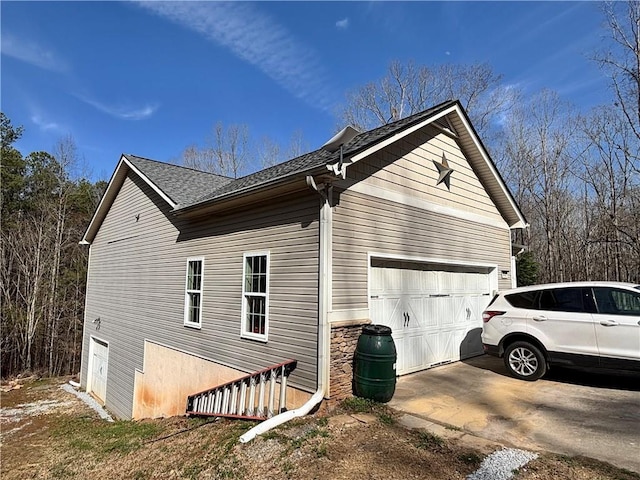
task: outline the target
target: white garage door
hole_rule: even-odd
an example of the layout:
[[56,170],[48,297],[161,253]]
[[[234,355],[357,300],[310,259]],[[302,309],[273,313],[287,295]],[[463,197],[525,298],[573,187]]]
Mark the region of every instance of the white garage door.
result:
[[107,373],[108,365],[108,345],[92,337],[90,352],[91,357],[90,372],[91,376],[89,382],[89,391],[99,399],[104,402],[106,397]]
[[463,267],[378,260],[372,259],[370,290],[370,309],[372,323],[390,326],[398,353],[397,374],[406,374],[444,363],[471,357],[483,353],[480,336],[482,325],[482,313],[490,299],[491,285],[489,268]]

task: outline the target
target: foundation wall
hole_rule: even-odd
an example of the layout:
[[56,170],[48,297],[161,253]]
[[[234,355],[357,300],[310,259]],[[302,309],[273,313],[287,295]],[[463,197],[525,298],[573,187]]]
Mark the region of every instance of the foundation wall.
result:
[[[146,341],[144,347],[144,370],[135,372],[134,396],[132,417],[136,419],[166,417],[184,415],[188,396],[234,380],[246,375],[248,373],[221,365],[198,356]],[[287,409],[298,408],[310,398],[310,394],[291,387],[287,387]]]

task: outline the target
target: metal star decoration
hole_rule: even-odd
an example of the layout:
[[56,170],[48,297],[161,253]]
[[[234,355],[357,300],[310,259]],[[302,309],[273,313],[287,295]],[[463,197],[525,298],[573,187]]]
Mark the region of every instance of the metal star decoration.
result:
[[439,174],[439,177],[436,186],[444,182],[448,190],[450,190],[450,179],[451,175],[454,170],[450,168],[446,159],[444,152],[443,151],[442,158],[442,162],[440,163],[434,160],[433,162],[437,169]]

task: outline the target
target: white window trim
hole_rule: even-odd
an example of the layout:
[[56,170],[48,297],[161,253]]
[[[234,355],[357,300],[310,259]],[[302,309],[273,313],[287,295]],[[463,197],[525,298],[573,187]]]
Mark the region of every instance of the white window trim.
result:
[[[190,257],[186,259],[185,278],[184,308],[183,319],[184,326],[197,329],[202,329],[204,298],[203,292],[204,288],[204,278],[205,260],[203,256],[198,257]],[[192,290],[188,289],[189,263],[195,261],[201,261],[201,275],[200,290]],[[189,321],[189,293],[200,293],[200,310],[199,321],[198,323]]]
[[[268,341],[269,323],[269,318],[270,266],[270,251],[257,251],[255,252],[247,252],[243,254],[242,283],[242,291],[241,326],[241,337],[266,343]],[[247,331],[246,319],[247,309],[247,303],[244,296],[248,294],[245,290],[245,281],[247,257],[266,256],[266,292],[263,294],[257,294],[254,292],[249,292],[250,295],[263,296],[265,297],[265,334],[258,334],[253,332]]]

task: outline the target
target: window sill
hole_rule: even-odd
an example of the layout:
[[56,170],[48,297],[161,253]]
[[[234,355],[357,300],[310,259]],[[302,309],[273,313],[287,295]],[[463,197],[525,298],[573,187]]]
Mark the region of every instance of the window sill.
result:
[[268,338],[266,334],[265,335],[253,334],[245,332],[241,333],[241,339],[251,340],[263,343],[267,343],[268,342]]
[[201,324],[191,323],[184,322],[183,325],[184,326],[192,329],[201,330]]

